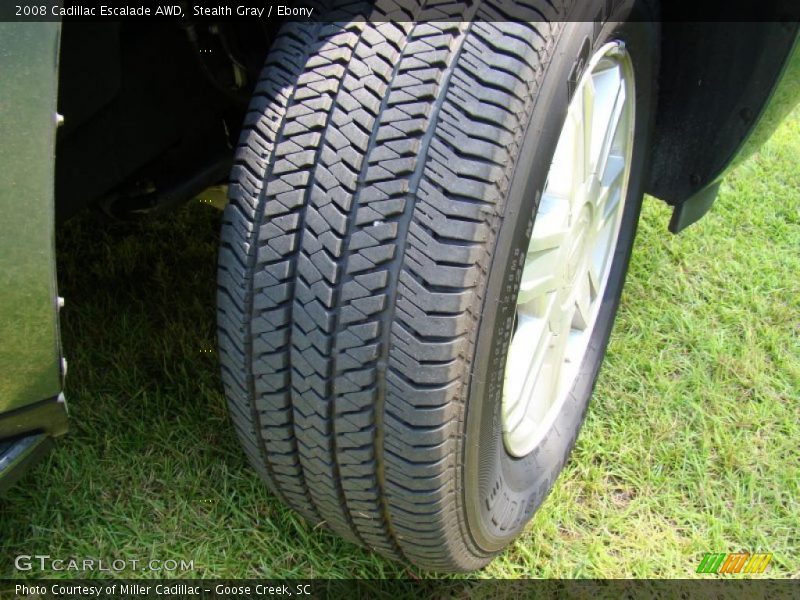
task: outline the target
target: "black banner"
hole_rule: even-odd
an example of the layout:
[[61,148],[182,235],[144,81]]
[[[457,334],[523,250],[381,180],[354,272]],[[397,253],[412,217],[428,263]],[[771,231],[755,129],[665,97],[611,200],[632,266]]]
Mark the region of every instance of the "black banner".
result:
[[[350,0],[45,0],[1,0],[0,5],[0,22],[79,21],[91,22],[129,20],[187,20],[203,22],[238,20],[290,20],[339,21],[345,14],[356,12],[372,20],[452,21],[457,20],[535,20],[538,11],[549,20],[578,20],[603,21],[623,5],[630,4],[634,0],[607,0],[605,10],[599,13],[587,15],[580,12],[581,0],[546,1],[542,0],[429,0],[369,0],[362,2]],[[697,2],[672,0],[656,4],[660,21],[691,22],[800,21],[800,3],[796,0],[704,0]],[[380,10],[370,12],[367,5],[380,5]],[[473,7],[476,3],[484,6],[479,11]],[[655,0],[636,0],[651,4]],[[561,10],[571,6],[579,10]]]
[[618,600],[627,598],[678,599],[684,598],[750,600],[800,598],[800,580],[728,579],[716,578],[692,580],[478,580],[466,579],[378,580],[64,580],[0,580],[0,600],[40,598],[44,600],[113,599],[191,599],[195,600],[232,599],[240,600],[289,598],[328,599],[385,599],[398,600],[409,598],[420,600],[428,598],[456,599],[467,598],[562,598],[596,600]]

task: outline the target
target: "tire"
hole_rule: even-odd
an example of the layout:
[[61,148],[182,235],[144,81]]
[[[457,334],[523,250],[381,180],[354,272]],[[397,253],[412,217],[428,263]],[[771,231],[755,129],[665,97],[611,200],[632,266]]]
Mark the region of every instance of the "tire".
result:
[[[472,22],[384,23],[377,7],[368,21],[354,18],[360,7],[339,16],[341,23],[285,24],[268,57],[250,107],[237,150],[223,223],[218,276],[218,328],[223,380],[232,419],[250,461],[273,492],[311,523],[324,522],[340,536],[389,557],[439,571],[467,571],[483,567],[518,535],[549,492],[575,441],[612,327],[638,219],[653,105],[658,28],[646,21],[619,23],[567,22],[544,1],[526,14],[538,23],[503,22],[486,1]],[[504,446],[500,412],[504,369],[520,283],[519,257],[527,251],[535,210],[566,114],[571,86],[588,50],[622,39],[632,59],[636,82],[633,152],[624,213],[602,304],[575,386],[543,440],[524,457],[511,456]]]

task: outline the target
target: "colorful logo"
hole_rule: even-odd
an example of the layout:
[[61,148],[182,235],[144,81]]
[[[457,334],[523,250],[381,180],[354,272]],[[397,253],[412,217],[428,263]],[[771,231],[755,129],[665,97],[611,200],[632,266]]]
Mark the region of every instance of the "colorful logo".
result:
[[705,553],[695,573],[716,574],[728,574],[741,573],[750,574],[763,573],[772,559],[772,553]]

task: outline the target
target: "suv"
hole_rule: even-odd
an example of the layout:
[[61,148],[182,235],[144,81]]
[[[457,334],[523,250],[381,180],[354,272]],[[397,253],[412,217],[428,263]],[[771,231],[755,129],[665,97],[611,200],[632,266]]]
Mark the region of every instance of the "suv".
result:
[[56,225],[87,205],[117,219],[167,209],[208,190],[227,189],[217,269],[218,333],[222,375],[232,421],[250,461],[272,491],[306,518],[387,556],[439,570],[464,571],[481,567],[516,537],[541,503],[567,460],[583,419],[619,304],[643,194],[649,193],[674,207],[669,229],[677,234],[709,211],[726,170],[756,149],[800,98],[798,23],[781,1],[762,1],[756,22],[724,22],[722,13],[683,23],[657,0],[565,3],[537,0],[434,3],[423,0],[321,3],[297,20],[224,19],[222,13],[129,21],[51,20],[0,23],[0,207],[0,485],[6,486],[68,428],[59,327],[53,238]]

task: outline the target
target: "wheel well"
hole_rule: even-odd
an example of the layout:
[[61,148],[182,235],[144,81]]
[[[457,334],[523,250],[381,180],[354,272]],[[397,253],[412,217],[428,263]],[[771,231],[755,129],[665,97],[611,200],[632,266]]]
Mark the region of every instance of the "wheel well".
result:
[[[88,203],[110,202],[122,212],[141,211],[186,199],[217,180],[224,179],[252,89],[272,40],[281,23],[275,20],[266,26],[259,21],[194,25],[189,21],[187,25],[126,23],[118,24],[67,23],[63,24],[59,89],[59,111],[66,117],[57,144],[56,205],[59,220],[69,216]],[[798,22],[780,19],[781,0],[764,0],[759,7],[764,21],[752,23],[680,22],[675,5],[662,4],[662,39],[658,107],[647,192],[675,206],[714,181],[739,148],[765,104],[798,31]]]
[[56,209],[59,220],[65,219],[87,204],[100,203],[112,213],[139,213],[190,198],[205,187],[227,177],[232,154],[251,94],[271,39],[272,27],[255,20],[250,22],[194,24],[189,20],[182,22],[63,23],[61,41],[58,110],[64,117],[56,148]]
[[672,205],[680,204],[715,180],[734,156],[760,114],[767,101],[797,34],[798,24],[788,21],[780,22],[779,2],[768,0],[759,5],[765,20],[760,22],[677,22],[669,12],[662,14],[662,41],[659,95],[651,162],[651,173],[646,191]]

